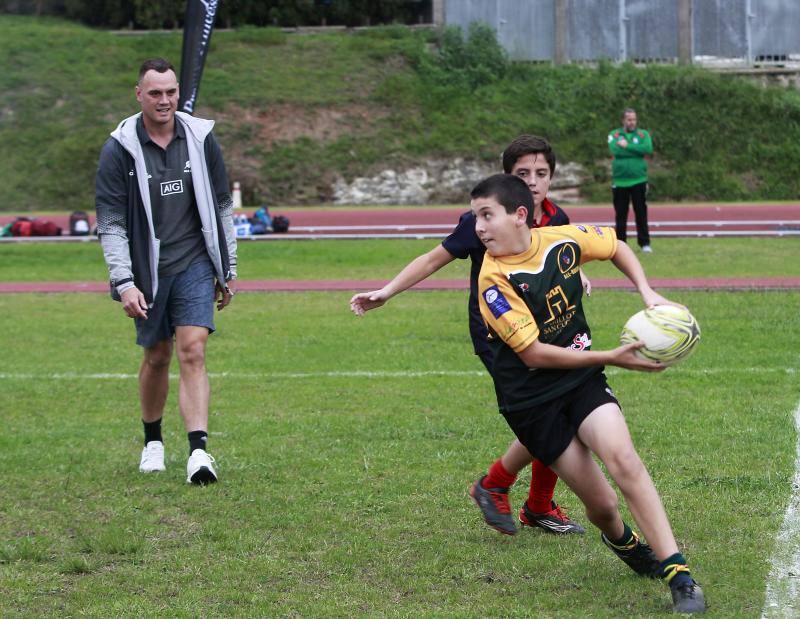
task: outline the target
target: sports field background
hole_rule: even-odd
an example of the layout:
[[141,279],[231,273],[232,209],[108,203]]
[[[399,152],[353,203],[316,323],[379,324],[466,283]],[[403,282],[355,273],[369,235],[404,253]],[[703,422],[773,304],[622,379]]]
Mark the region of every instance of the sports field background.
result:
[[[608,202],[610,182],[606,136],[626,106],[635,106],[641,123],[654,136],[656,153],[650,169],[651,200],[749,200],[796,199],[800,192],[800,93],[794,88],[763,87],[755,80],[688,67],[650,65],[644,69],[601,63],[597,70],[579,66],[553,67],[539,63],[497,63],[497,46],[484,39],[464,51],[453,38],[442,56],[436,46],[445,44],[434,31],[389,27],[356,32],[292,36],[275,29],[247,28],[213,34],[196,114],[214,120],[231,179],[241,181],[246,204],[315,204],[332,201],[335,180],[375,176],[388,169],[401,172],[432,159],[477,159],[496,165],[497,157],[513,136],[524,132],[546,136],[556,147],[560,166],[570,161],[583,164],[589,178],[581,190],[584,200]],[[0,153],[0,178],[4,180],[0,212],[88,209],[93,202],[93,185],[99,148],[118,122],[136,109],[132,90],[136,69],[145,57],[180,58],[181,32],[120,36],[57,19],[0,15]],[[742,136],[771,136],[766,141]]]
[[[106,294],[6,293],[5,284],[89,283],[104,289],[107,275],[98,243],[2,243],[0,247],[0,616],[477,617],[617,617],[668,614],[670,594],[661,583],[640,580],[604,548],[594,528],[584,537],[562,539],[529,529],[510,539],[487,528],[466,494],[469,486],[505,448],[512,436],[494,408],[492,386],[468,343],[464,290],[407,293],[359,320],[346,309],[351,292],[241,293],[221,315],[207,355],[212,387],[210,451],[217,459],[221,482],[200,489],[184,484],[187,446],[177,409],[175,378],[165,420],[168,471],[147,478],[136,471],[141,444],[136,375],[140,358],[131,324]],[[214,33],[197,114],[215,119],[231,179],[241,181],[249,204],[310,204],[332,199],[332,183],[437,158],[471,157],[493,162],[510,137],[524,131],[545,135],[556,144],[560,163],[581,162],[591,178],[581,191],[587,200],[608,201],[607,134],[621,109],[633,103],[657,140],[651,175],[653,198],[677,200],[797,199],[800,96],[794,88],[765,88],[742,78],[683,67],[557,67],[515,64],[498,71],[490,65],[491,45],[462,67],[441,61],[433,34],[394,27],[347,34],[294,37],[270,28]],[[742,278],[770,286],[664,290],[668,297],[687,304],[699,319],[704,337],[694,357],[658,376],[608,370],[638,447],[664,499],[680,546],[704,588],[712,617],[760,617],[772,569],[792,571],[767,616],[800,616],[796,592],[799,539],[797,513],[786,530],[783,516],[798,506],[797,421],[800,417],[800,287],[800,236],[774,238],[654,238],[655,254],[642,257],[649,276],[664,279]],[[98,147],[134,104],[131,72],[145,56],[179,57],[180,31],[127,38],[58,20],[0,15],[0,143],[6,149],[0,157],[0,220],[19,211],[90,209]],[[242,242],[240,275],[246,280],[381,282],[436,240]],[[599,288],[587,303],[596,348],[614,346],[625,319],[641,307],[635,294]],[[435,281],[465,281],[469,266],[460,260],[433,276]],[[561,485],[556,496],[572,516],[587,524],[576,499]],[[607,263],[585,268],[595,282],[619,277]],[[525,498],[526,474],[512,492],[515,507]],[[774,227],[798,231],[796,212]]]
[[[242,293],[218,318],[219,332],[211,338],[208,360],[212,389],[210,452],[218,459],[221,483],[208,489],[185,486],[186,443],[176,409],[175,380],[165,419],[168,471],[148,478],[136,471],[141,444],[135,377],[140,357],[128,318],[102,294],[2,294],[0,300],[6,330],[0,367],[3,431],[0,435],[0,503],[0,615],[73,615],[208,616],[647,616],[670,611],[668,590],[659,583],[640,580],[603,547],[594,528],[581,538],[558,538],[529,529],[510,539],[486,527],[466,494],[468,486],[504,450],[512,435],[494,410],[491,384],[469,348],[464,291],[407,293],[359,320],[347,311],[348,293]],[[778,530],[792,492],[796,438],[792,417],[800,399],[797,377],[800,292],[672,291],[667,296],[687,304],[699,319],[704,337],[694,357],[656,377],[611,369],[608,378],[621,399],[634,439],[662,494],[680,545],[705,589],[712,615],[759,617]],[[431,241],[243,243],[249,277],[269,277],[279,263],[291,278],[340,277],[345,273],[386,278]],[[768,275],[796,274],[797,239],[663,239],[644,265],[652,273],[701,277],[716,270]],[[76,268],[100,261],[98,245],[0,246],[0,263],[11,272],[71,280]],[[635,294],[600,290],[586,303],[596,348],[614,346],[624,320],[641,306]],[[586,522],[574,496],[560,484],[556,496],[574,517]],[[526,496],[525,473],[511,494],[515,506]],[[588,274],[599,277],[606,265],[591,265]]]

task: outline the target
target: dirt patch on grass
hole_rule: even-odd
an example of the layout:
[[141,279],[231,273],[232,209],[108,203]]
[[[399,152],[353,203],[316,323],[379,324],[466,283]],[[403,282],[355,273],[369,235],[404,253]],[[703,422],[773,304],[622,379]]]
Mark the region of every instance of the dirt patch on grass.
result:
[[323,165],[312,178],[306,178],[301,182],[296,179],[268,180],[264,168],[266,154],[278,144],[286,144],[305,139],[320,143],[331,142],[348,135],[364,136],[377,132],[379,123],[391,115],[390,109],[379,106],[360,104],[351,104],[339,106],[311,106],[288,104],[276,104],[257,108],[248,108],[229,104],[223,111],[206,109],[198,110],[198,116],[215,119],[217,123],[215,131],[221,142],[229,178],[241,183],[244,204],[258,204],[265,201],[296,204],[325,202],[332,198],[333,184],[338,172]]
[[750,171],[740,175],[741,180],[745,188],[749,193],[754,194],[758,192],[763,185],[762,179],[757,176],[754,172]]
[[369,132],[376,122],[389,116],[390,110],[376,106],[351,104],[339,107],[313,107],[288,104],[277,104],[258,109],[245,108],[235,105],[227,106],[224,111],[216,114],[217,122],[231,124],[233,133],[247,135],[249,139],[254,140],[263,147],[269,148],[274,142],[283,141],[291,142],[301,138],[307,138],[319,141],[330,141],[357,130],[360,133]]

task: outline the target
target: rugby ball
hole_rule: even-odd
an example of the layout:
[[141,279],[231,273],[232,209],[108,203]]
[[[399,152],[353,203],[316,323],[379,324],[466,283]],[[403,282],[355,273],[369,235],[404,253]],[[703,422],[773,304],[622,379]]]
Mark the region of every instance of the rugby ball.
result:
[[695,349],[700,339],[700,328],[694,316],[685,308],[668,305],[657,305],[634,314],[628,321],[623,328],[620,338],[622,345],[642,340],[646,344],[635,352],[638,357],[660,362],[664,365],[670,366],[688,357]]

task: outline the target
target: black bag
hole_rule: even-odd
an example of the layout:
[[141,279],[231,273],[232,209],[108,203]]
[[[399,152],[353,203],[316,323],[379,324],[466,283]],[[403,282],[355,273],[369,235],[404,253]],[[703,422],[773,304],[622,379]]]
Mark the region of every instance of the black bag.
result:
[[290,222],[288,218],[281,215],[277,215],[272,218],[272,228],[275,233],[283,233],[288,231]]
[[75,211],[70,215],[69,222],[69,234],[72,236],[85,236],[89,235],[91,230],[89,218],[87,213],[83,211]]

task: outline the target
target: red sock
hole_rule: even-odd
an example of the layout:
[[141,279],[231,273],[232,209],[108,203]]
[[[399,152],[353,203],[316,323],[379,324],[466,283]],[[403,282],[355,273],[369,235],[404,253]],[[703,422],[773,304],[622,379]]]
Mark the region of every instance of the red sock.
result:
[[542,464],[538,459],[533,459],[531,467],[532,471],[529,495],[527,502],[528,508],[535,513],[543,513],[551,511],[554,491],[555,486],[558,480],[558,476],[548,467]]
[[517,475],[508,472],[503,465],[501,459],[499,459],[493,463],[488,472],[487,476],[483,479],[482,486],[487,489],[492,488],[508,488],[512,486],[516,480]]

